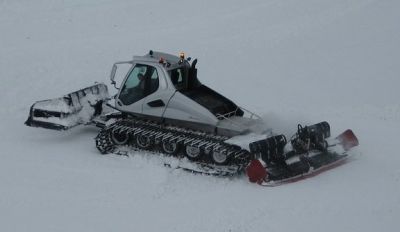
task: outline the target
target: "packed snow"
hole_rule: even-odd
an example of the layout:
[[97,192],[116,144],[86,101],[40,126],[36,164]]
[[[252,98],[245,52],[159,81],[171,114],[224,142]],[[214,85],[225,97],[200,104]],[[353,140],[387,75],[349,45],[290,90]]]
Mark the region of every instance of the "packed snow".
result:
[[[398,151],[400,124],[400,13],[400,2],[393,0],[258,0],[250,1],[228,0],[215,1],[151,0],[0,0],[0,119],[0,155],[0,231],[232,231],[398,231],[400,227],[400,155]],[[279,187],[267,188],[249,183],[245,177],[223,178],[190,174],[186,172],[164,167],[157,155],[135,152],[129,157],[113,155],[100,156],[93,139],[99,130],[92,127],[82,127],[63,132],[26,127],[23,123],[28,116],[30,106],[36,101],[59,97],[97,82],[107,83],[112,63],[148,53],[150,49],[177,54],[182,51],[198,60],[198,73],[200,80],[247,109],[260,114],[274,131],[289,135],[295,131],[297,123],[330,122],[333,136],[351,127],[359,138],[360,146],[353,150],[351,159],[346,164],[309,179]]]

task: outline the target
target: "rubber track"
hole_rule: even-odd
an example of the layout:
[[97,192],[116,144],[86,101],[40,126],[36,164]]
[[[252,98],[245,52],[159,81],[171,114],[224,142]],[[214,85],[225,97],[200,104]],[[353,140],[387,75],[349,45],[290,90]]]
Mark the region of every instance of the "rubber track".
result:
[[[161,153],[160,146],[161,142],[173,142],[179,144],[183,147],[188,145],[194,147],[200,148],[203,152],[202,159],[194,161],[196,168],[181,167],[182,169],[197,173],[202,173],[221,176],[232,175],[242,172],[247,165],[250,159],[250,153],[234,145],[228,144],[224,142],[229,137],[220,136],[198,131],[193,131],[178,127],[171,126],[167,126],[148,121],[133,119],[123,119],[105,127],[99,133],[95,139],[98,150],[103,154],[113,153],[117,154],[121,154],[121,147],[130,146],[132,150],[141,150],[132,140],[138,136],[147,136],[151,141],[153,145],[150,151],[156,153]],[[228,159],[226,163],[222,165],[214,163],[210,154],[213,152],[222,152],[228,154]],[[111,138],[112,132],[129,136],[128,143],[121,145],[116,145]],[[182,151],[176,155],[179,159],[184,157]]]

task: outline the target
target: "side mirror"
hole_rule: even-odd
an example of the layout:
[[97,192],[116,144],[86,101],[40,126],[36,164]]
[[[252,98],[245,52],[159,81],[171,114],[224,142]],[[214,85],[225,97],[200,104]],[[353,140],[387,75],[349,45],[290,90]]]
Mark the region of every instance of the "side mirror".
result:
[[[110,75],[111,84],[118,90],[120,89],[119,86],[116,85],[116,80],[115,82],[116,75],[118,79],[121,73],[121,72],[129,70],[132,67],[133,61],[120,61],[122,62],[117,62],[113,64]],[[126,73],[122,74],[125,75],[125,74]],[[121,67],[118,67],[119,66]]]
[[115,63],[112,68],[110,76],[111,84],[114,85],[115,88],[118,89],[119,89],[116,85],[116,84],[115,80],[114,80],[117,69],[117,65]]

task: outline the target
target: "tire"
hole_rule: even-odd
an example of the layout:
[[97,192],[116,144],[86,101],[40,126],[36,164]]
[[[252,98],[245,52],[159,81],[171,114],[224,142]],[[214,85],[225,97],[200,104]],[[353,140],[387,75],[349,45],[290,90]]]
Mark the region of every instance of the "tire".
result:
[[186,145],[184,151],[185,156],[190,160],[199,160],[201,157],[203,152],[202,152],[200,148],[191,146],[190,145]]
[[217,164],[222,165],[227,163],[228,162],[228,158],[229,158],[227,153],[225,151],[225,153],[217,151],[213,150],[215,151],[212,151],[210,155],[212,160]]
[[115,129],[111,131],[111,135],[110,136],[113,143],[117,145],[125,145],[127,144],[129,140],[129,136],[125,133],[123,133],[119,132]]
[[136,138],[136,144],[140,149],[149,150],[151,149],[152,145],[152,143],[149,137],[147,136],[142,135],[138,135]]
[[179,144],[172,142],[166,141],[162,141],[160,145],[161,147],[161,151],[164,153],[168,155],[176,155],[179,151]]

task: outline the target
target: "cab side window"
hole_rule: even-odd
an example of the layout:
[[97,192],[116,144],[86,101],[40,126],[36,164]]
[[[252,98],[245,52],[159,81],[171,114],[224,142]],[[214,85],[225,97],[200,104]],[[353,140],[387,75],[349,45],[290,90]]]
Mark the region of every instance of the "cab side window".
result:
[[153,93],[158,89],[159,85],[159,79],[157,71],[155,67],[147,65],[141,64],[136,64],[129,74],[120,92],[119,98],[121,102],[125,105],[129,105],[134,103]]
[[186,74],[184,69],[182,68],[178,68],[170,71],[169,72],[170,77],[172,82],[176,89],[180,90],[185,88]]
[[159,78],[157,70],[154,67],[154,71],[152,71],[152,74],[150,80],[150,89],[147,95],[149,95],[157,91],[157,90],[159,86]]

